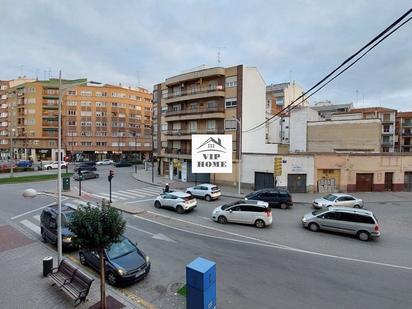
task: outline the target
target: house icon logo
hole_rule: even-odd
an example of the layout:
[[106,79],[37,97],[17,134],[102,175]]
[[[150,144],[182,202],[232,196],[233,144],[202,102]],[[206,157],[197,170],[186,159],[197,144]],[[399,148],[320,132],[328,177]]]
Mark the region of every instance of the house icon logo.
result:
[[222,135],[196,135],[192,135],[192,173],[232,173],[232,134]]

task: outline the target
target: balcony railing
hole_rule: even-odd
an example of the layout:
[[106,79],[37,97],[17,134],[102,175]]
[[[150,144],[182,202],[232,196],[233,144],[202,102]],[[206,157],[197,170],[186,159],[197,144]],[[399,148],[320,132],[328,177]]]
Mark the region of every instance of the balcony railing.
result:
[[43,127],[58,127],[58,121],[43,121],[43,124],[42,122]]
[[225,110],[224,106],[218,105],[218,106],[202,108],[193,108],[178,110],[168,110],[166,113],[166,117],[171,116],[189,114],[203,113],[214,112],[224,112]]
[[402,136],[406,137],[404,136],[412,136],[412,132],[404,132],[403,131]]
[[178,97],[186,96],[191,95],[205,94],[216,91],[224,91],[224,86],[220,85],[210,89],[194,90],[188,90],[172,93],[168,94],[163,97],[166,99],[170,99]]
[[412,127],[412,121],[404,121],[402,124],[403,127]]
[[191,150],[184,150],[176,148],[166,148],[166,151],[164,151],[168,154],[180,154],[191,155]]
[[393,141],[382,141],[382,145],[385,146],[393,146]]
[[190,130],[170,130],[166,131],[166,135],[175,136],[185,135],[198,134],[223,134],[225,130],[221,129],[202,129],[192,130],[188,129]]

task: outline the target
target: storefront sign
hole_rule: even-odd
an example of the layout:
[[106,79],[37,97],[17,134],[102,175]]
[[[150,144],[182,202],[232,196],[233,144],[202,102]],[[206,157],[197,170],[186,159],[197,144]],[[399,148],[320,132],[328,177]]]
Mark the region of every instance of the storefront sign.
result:
[[213,134],[211,135],[192,135],[192,173],[232,173],[232,135],[217,135]]

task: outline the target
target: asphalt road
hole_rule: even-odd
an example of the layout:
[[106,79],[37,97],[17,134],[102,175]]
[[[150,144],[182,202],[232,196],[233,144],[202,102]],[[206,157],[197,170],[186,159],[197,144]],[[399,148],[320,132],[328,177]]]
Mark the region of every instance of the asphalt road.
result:
[[[354,238],[330,233],[313,233],[302,228],[299,223],[301,215],[312,210],[309,205],[297,205],[291,210],[273,209],[274,222],[272,226],[261,230],[250,226],[234,225],[219,225],[209,219],[213,208],[229,199],[213,202],[199,201],[199,205],[193,212],[183,215],[163,209],[154,209],[152,200],[157,189],[130,178],[131,168],[114,169],[113,192],[135,190],[136,196],[125,194],[118,200],[148,211],[136,216],[125,214],[128,225],[126,235],[134,241],[151,257],[152,267],[150,275],[142,281],[125,289],[125,293],[137,295],[159,307],[166,308],[184,308],[184,300],[174,292],[185,280],[185,265],[198,256],[209,258],[217,263],[217,291],[219,308],[384,308],[412,308],[411,284],[412,280],[412,205],[403,202],[397,205],[371,204],[366,207],[374,211],[379,220],[383,236],[378,241],[362,242]],[[0,185],[1,204],[0,213],[1,219],[20,226],[23,220],[35,222],[34,216],[39,216],[41,209],[26,213],[53,201],[46,196],[24,201],[20,194],[28,184],[11,185]],[[83,187],[85,191],[98,195],[105,192],[109,167],[99,167],[100,179],[85,181]],[[40,182],[29,185],[42,190],[56,188],[53,182]],[[34,231],[30,231],[35,237],[40,238]],[[75,251],[71,256],[77,256]]]

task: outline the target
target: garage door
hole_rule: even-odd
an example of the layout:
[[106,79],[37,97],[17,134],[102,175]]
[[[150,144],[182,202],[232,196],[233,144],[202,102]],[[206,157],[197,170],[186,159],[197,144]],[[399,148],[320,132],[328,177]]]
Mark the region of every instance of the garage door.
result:
[[255,172],[255,190],[257,190],[265,188],[274,188],[274,177],[273,173],[267,173],[259,172]]
[[405,184],[405,190],[408,191],[412,191],[412,172],[405,172],[405,176],[404,180]]
[[373,191],[373,174],[367,173],[357,173],[356,176],[356,191],[359,192],[369,192]]
[[187,181],[191,182],[200,183],[210,183],[210,173],[192,173],[192,166],[191,161],[188,161],[187,164]]
[[288,191],[292,193],[306,193],[306,174],[288,174],[288,184],[287,182]]

